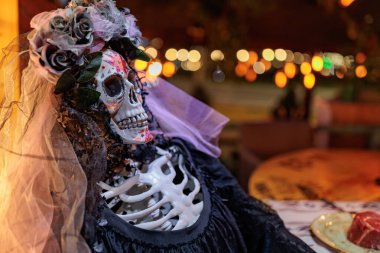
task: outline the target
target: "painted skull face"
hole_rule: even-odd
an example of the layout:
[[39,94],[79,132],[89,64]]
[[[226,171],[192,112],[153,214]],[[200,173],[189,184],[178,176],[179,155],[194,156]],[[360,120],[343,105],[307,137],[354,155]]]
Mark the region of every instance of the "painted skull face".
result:
[[112,128],[122,139],[124,143],[137,144],[142,144],[150,141],[152,137],[148,129],[148,117],[142,105],[142,97],[136,92],[136,88],[134,84],[135,80],[135,74],[128,66],[123,57],[114,51],[108,49],[103,52],[103,57],[101,66],[95,77],[97,86],[96,90],[101,93],[100,99],[106,106],[111,116],[111,120],[110,124]]

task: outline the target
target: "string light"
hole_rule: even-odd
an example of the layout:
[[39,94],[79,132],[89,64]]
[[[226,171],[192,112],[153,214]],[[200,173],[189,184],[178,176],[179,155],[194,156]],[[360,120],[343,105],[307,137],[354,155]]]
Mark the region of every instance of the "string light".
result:
[[176,67],[174,63],[169,61],[163,64],[163,68],[162,73],[165,77],[172,77],[175,73],[176,71]]
[[308,73],[310,74],[305,75],[303,79],[305,88],[308,89],[312,89],[315,85],[315,75],[312,73]]
[[156,77],[160,75],[162,71],[162,64],[159,62],[155,62],[150,65],[149,64],[148,71],[148,75],[151,76]]
[[280,71],[278,71],[275,75],[275,82],[276,86],[280,88],[284,88],[287,84],[288,79],[287,78],[287,77],[284,72]]
[[247,62],[249,59],[250,55],[248,51],[244,49],[240,49],[242,50],[239,50],[236,54],[237,59],[241,62]]
[[214,61],[223,61],[224,59],[224,53],[220,50],[213,50],[210,55],[211,59]]
[[287,63],[286,63],[284,67],[284,71],[287,77],[290,79],[294,78],[297,72],[297,69],[295,64],[290,62],[289,62]]
[[265,60],[269,61],[273,61],[275,57],[275,54],[273,50],[269,48],[267,48],[262,51],[262,56]]
[[364,65],[360,65],[356,67],[355,72],[356,76],[359,78],[365,78],[367,74],[367,70],[365,66]]
[[183,62],[188,60],[189,54],[188,50],[184,49],[180,49],[177,53],[177,58],[178,60]]
[[275,52],[275,58],[279,61],[281,62],[286,60],[287,56],[287,54],[285,50],[283,49],[276,49]]
[[191,50],[188,55],[188,60],[195,63],[196,62],[200,61],[201,57],[201,55],[199,51],[197,50]]
[[258,54],[254,51],[249,51],[249,57],[248,64],[253,65],[254,63],[258,61]]
[[244,77],[246,74],[248,70],[248,66],[245,64],[241,62],[240,62],[236,65],[235,70],[235,74],[239,77]]
[[308,62],[303,62],[300,67],[301,72],[303,75],[307,75],[307,74],[311,73],[312,69],[310,63]]
[[257,79],[257,75],[255,71],[253,69],[249,69],[246,74],[245,77],[245,79],[249,82],[253,82]]
[[135,69],[138,71],[143,71],[147,68],[148,64],[149,63],[141,60],[136,59],[138,60],[135,60],[134,65]]
[[257,74],[263,74],[265,71],[265,65],[261,62],[256,62],[255,64],[254,62],[253,69]]
[[321,57],[317,55],[315,56],[313,56],[312,60],[312,64],[311,64],[314,71],[318,72],[322,70],[324,65],[323,65],[324,63],[322,57]]
[[363,64],[366,60],[367,58],[365,54],[361,52],[360,52],[356,54],[355,59],[358,64]]
[[152,47],[149,47],[145,49],[145,52],[150,56],[152,57],[150,58],[156,59],[158,55],[158,51],[156,49]]
[[175,61],[177,58],[177,50],[173,48],[171,48],[167,50],[165,54],[165,58],[169,61]]
[[354,1],[355,0],[340,0],[340,5],[343,7],[347,7],[351,5]]

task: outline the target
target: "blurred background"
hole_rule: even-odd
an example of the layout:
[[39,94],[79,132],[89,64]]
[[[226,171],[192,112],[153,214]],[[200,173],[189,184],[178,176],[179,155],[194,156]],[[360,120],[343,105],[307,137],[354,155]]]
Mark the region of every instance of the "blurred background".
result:
[[[379,43],[380,27],[380,3],[374,0],[213,0],[194,0],[190,1],[176,0],[118,0],[116,5],[128,7],[138,20],[144,39],[142,47],[153,59],[149,64],[136,60],[135,67],[153,77],[161,76],[229,117],[230,121],[221,135],[220,144],[223,152],[221,159],[238,178],[246,189],[250,173],[263,161],[273,156],[294,150],[310,147],[329,148],[379,149],[380,145],[380,51]],[[16,34],[28,32],[30,19],[38,13],[66,6],[67,0],[11,0],[4,2],[0,12],[0,46],[5,46]]]

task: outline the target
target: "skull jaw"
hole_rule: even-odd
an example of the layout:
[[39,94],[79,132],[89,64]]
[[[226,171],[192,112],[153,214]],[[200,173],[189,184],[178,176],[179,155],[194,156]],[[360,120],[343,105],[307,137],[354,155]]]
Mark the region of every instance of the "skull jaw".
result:
[[150,134],[148,126],[134,128],[132,129],[120,129],[114,121],[115,120],[111,119],[110,124],[111,124],[111,128],[119,135],[125,144],[144,144],[150,142],[153,138],[154,137]]

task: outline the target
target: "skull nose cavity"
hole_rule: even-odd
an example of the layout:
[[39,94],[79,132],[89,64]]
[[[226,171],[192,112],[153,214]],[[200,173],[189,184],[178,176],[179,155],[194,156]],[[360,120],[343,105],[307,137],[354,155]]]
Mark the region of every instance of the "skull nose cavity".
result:
[[129,92],[129,98],[130,104],[138,104],[139,102],[137,98],[136,92],[135,92],[133,87],[132,87]]

